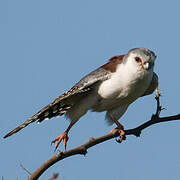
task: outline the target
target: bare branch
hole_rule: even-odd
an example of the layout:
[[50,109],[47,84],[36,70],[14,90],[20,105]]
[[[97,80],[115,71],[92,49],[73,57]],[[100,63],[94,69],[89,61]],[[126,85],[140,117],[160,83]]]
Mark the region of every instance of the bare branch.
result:
[[[87,153],[87,149],[88,149],[94,146],[103,142],[114,138],[119,136],[119,134],[118,129],[113,129],[115,130],[106,135],[102,136],[98,138],[92,138],[86,143],[80,146],[70,150],[68,150],[64,152],[59,152],[43,164],[33,173],[31,175],[29,178],[29,180],[35,180],[39,178],[43,173],[46,170],[57,162],[62,160],[70,156],[77,155],[77,154],[84,155]],[[180,114],[177,114],[179,115],[164,117],[160,118],[156,118],[156,116],[152,116],[151,120],[148,121],[137,127],[132,129],[126,130],[125,131],[126,136],[129,135],[134,135],[138,137],[141,134],[142,130],[154,124],[165,122],[169,121],[180,120]]]
[[[106,141],[120,136],[118,129],[114,129],[114,130],[107,134],[98,138],[91,138],[89,141],[82,145],[73,149],[65,151],[66,152],[59,152],[55,155],[40,166],[35,172],[30,175],[28,180],[37,180],[46,170],[57,162],[62,160],[66,158],[71,156],[80,154],[81,155],[86,155],[88,149],[96,145]],[[180,120],[180,114],[172,116],[164,117],[159,117],[159,115],[162,109],[159,102],[159,97],[160,96],[156,97],[157,105],[156,114],[152,115],[151,120],[148,121],[135,128],[126,130],[125,131],[126,136],[129,135],[134,135],[137,137],[139,137],[142,131],[143,130],[148,127],[159,123],[177,120]]]

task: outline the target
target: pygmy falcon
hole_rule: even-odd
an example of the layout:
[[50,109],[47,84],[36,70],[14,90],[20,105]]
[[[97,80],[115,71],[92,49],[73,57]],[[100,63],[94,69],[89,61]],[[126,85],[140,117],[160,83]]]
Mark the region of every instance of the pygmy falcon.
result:
[[131,50],[126,54],[112,57],[108,62],[94,71],[87,75],[83,78],[68,91],[63,94],[57,98],[51,103],[42,109],[26,121],[21,125],[16,128],[3,137],[5,138],[19,131],[31,123],[36,121],[39,123],[45,120],[55,117],[64,115],[70,120],[70,124],[66,130],[62,134],[51,142],[56,144],[55,150],[63,140],[64,142],[65,149],[66,147],[68,139],[68,133],[72,127],[82,116],[86,114],[88,110],[96,112],[101,112],[106,111],[106,118],[109,124],[116,124],[120,134],[119,142],[125,139],[125,132],[123,127],[118,121],[122,116],[125,112],[130,104],[140,97],[148,95],[153,93],[156,88],[158,93],[158,77],[154,71],[154,64],[156,57],[155,53],[149,49],[143,48],[136,48]]

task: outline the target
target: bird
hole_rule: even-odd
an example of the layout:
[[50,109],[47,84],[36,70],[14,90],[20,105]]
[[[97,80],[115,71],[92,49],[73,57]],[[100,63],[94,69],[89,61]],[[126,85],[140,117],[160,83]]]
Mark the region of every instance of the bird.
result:
[[86,114],[89,110],[93,112],[106,112],[105,118],[109,125],[116,125],[120,135],[119,142],[121,142],[126,139],[125,133],[123,125],[118,121],[126,111],[129,106],[130,105],[139,98],[151,94],[156,90],[158,95],[158,75],[154,71],[154,66],[156,58],[155,54],[152,50],[145,48],[135,48],[130,50],[126,54],[115,56],[109,59],[107,63],[101,66],[84,77],[69,90],[58,97],[52,102],[48,105],[43,108],[22,124],[4,136],[6,138],[16,133],[30,124],[34,122],[40,123],[45,120],[48,120],[54,117],[58,117],[64,115],[70,120],[70,124],[67,128],[62,134],[52,141],[52,144],[55,144],[55,151],[62,141],[63,141],[65,149],[69,138],[68,134],[70,130],[79,119]]

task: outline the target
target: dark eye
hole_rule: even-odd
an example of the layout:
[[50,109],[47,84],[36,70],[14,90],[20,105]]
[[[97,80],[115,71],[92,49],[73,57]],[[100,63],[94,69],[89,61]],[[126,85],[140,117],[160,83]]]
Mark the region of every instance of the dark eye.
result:
[[141,58],[137,57],[135,57],[135,61],[139,63],[140,62],[142,62]]

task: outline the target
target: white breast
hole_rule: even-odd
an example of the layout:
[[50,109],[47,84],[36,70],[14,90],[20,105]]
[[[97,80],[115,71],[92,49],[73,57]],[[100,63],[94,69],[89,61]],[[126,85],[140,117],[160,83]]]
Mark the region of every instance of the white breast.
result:
[[128,67],[123,64],[120,64],[115,73],[112,73],[112,75],[110,79],[103,82],[100,86],[98,90],[98,93],[102,99],[101,103],[98,107],[104,109],[109,108],[109,106],[116,106],[126,104],[130,104],[143,94],[148,87],[150,83],[152,78],[153,72],[148,72],[144,70],[136,68],[135,67],[130,65]]

